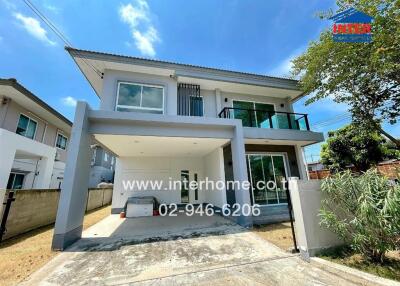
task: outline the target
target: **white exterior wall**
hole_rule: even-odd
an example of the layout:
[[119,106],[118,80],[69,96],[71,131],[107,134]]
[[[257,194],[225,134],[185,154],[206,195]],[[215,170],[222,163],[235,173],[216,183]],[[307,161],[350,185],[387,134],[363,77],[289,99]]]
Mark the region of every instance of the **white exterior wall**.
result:
[[[204,164],[205,176],[208,180],[216,182],[218,181],[225,182],[224,160],[223,157],[223,148],[218,148],[204,157]],[[221,186],[216,186],[215,190],[209,190],[205,191],[205,198],[206,202],[214,205],[214,206],[222,208],[225,203],[226,205],[226,189],[218,190]]]
[[[278,98],[266,96],[261,96],[244,94],[240,93],[230,93],[221,91],[221,102],[222,108],[227,107],[233,107],[233,102],[234,100],[243,101],[247,101],[261,103],[273,104],[275,107],[275,111],[286,112],[293,112],[292,104],[286,99],[282,98]],[[282,104],[285,106],[281,107],[281,105]]]
[[[0,129],[0,173],[0,201],[3,200],[9,177],[16,155],[20,157],[25,156],[41,157],[41,164],[40,171],[35,180],[34,188],[49,188],[56,150],[55,148],[19,135],[4,129]],[[3,205],[1,203],[0,208],[0,213],[1,215]]]
[[[118,82],[121,81],[146,84],[158,85],[164,87],[164,114],[173,115],[177,115],[177,89],[178,81],[168,76],[159,76],[141,73],[117,71],[113,70],[106,70],[104,75],[103,84],[103,90],[101,97],[100,110],[115,110],[118,88]],[[292,104],[287,99],[268,96],[263,96],[239,93],[225,92],[217,90],[209,90],[201,89],[200,94],[203,98],[204,108],[204,117],[218,117],[218,113],[225,107],[232,107],[233,100],[251,101],[274,104],[276,111],[287,112],[293,112]],[[282,103],[284,106],[280,107]]]
[[12,172],[18,173],[20,172],[25,174],[23,185],[23,189],[29,189],[33,188],[34,180],[35,175],[36,165],[38,162],[38,160],[30,159],[15,159],[12,166]]
[[[224,175],[222,149],[220,148],[203,157],[177,157],[173,158],[167,157],[117,157],[114,184],[114,188],[112,204],[112,209],[119,209],[124,207],[127,198],[134,196],[153,196],[158,199],[160,203],[181,203],[181,195],[179,185],[175,186],[171,185],[172,189],[169,189],[169,181],[181,181],[181,170],[188,170],[190,175],[190,181],[194,180],[194,173],[198,173],[198,181],[205,180],[206,176],[210,180],[220,180],[224,181]],[[195,200],[195,191],[191,189],[189,195],[190,199],[190,203],[196,204],[201,203],[211,203],[221,208],[226,201],[226,192],[213,190],[207,192],[199,186],[198,196],[198,200]],[[168,190],[157,191],[152,190],[150,184],[147,190],[138,191],[137,187],[132,190],[124,191],[123,180],[151,181],[163,181],[163,188]]]
[[56,161],[54,164],[54,166],[51,180],[50,187],[51,189],[55,189],[59,188],[61,183],[62,183],[64,177],[65,163],[61,161]]
[[147,74],[128,72],[110,70],[106,70],[104,75],[103,82],[103,91],[101,97],[100,110],[115,110],[118,88],[118,82],[121,81],[136,83],[156,85],[164,87],[164,114],[173,115],[177,115],[177,81],[172,78],[168,76],[158,76]]
[[297,243],[303,258],[307,259],[311,256],[313,256],[323,249],[338,245],[343,244],[334,233],[319,225],[320,219],[318,215],[321,206],[322,194],[320,189],[322,183],[318,180],[299,180],[296,178],[291,178],[289,181],[289,187],[293,209],[294,217],[296,224],[296,235]]

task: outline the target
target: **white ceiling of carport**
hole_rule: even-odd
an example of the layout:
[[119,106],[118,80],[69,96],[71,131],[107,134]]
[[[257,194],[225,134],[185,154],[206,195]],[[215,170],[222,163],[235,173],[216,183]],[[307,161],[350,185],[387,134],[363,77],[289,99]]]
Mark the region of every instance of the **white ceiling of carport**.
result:
[[95,137],[98,141],[117,155],[121,157],[140,156],[169,157],[175,156],[176,157],[199,157],[206,155],[217,148],[223,146],[229,142],[229,139],[204,138],[165,137],[143,136],[112,135],[95,134]]

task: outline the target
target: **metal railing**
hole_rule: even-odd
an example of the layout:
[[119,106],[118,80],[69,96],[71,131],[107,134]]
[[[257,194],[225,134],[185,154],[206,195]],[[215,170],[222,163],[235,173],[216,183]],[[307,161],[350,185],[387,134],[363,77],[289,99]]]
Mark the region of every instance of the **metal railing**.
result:
[[257,109],[251,109],[228,107],[224,107],[218,115],[221,118],[230,118],[241,119],[244,127],[253,127],[275,129],[283,129],[302,130],[309,131],[310,129],[307,114],[274,111],[270,111]]

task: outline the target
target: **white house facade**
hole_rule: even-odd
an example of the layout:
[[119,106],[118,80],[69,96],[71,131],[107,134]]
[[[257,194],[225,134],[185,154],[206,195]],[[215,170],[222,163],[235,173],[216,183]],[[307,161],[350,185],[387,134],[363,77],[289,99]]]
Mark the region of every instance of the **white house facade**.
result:
[[[78,102],[72,132],[53,241],[53,249],[63,249],[81,237],[91,158],[90,143],[93,137],[104,148],[116,156],[112,211],[117,214],[123,210],[128,198],[138,196],[153,196],[162,204],[212,204],[216,209],[235,204],[260,205],[260,216],[241,215],[236,218],[238,223],[244,226],[288,219],[286,192],[282,192],[281,179],[291,177],[308,178],[302,147],[323,141],[323,134],[310,131],[307,115],[293,112],[292,103],[302,96],[296,80],[230,71],[88,51],[66,48],[100,98],[100,110],[94,110],[86,102]],[[184,179],[191,181],[226,181],[250,182],[250,188],[239,186],[203,190],[200,186],[184,188],[168,185],[163,191],[153,187],[125,189],[124,181],[180,181]],[[252,183],[260,180],[277,182],[274,190],[256,186]]]

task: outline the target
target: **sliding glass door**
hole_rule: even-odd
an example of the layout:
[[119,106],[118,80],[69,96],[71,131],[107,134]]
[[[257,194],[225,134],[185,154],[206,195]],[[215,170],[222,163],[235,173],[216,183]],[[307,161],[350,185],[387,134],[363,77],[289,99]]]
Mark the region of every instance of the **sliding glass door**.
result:
[[287,179],[288,174],[286,169],[285,154],[249,154],[247,155],[249,171],[249,178],[251,183],[253,204],[268,205],[287,203],[286,192],[283,185],[283,179]]
[[239,101],[233,100],[234,115],[233,113],[235,119],[241,119],[244,127],[253,127],[266,128],[270,128],[270,117],[274,115],[274,105],[270,104],[253,102]]

